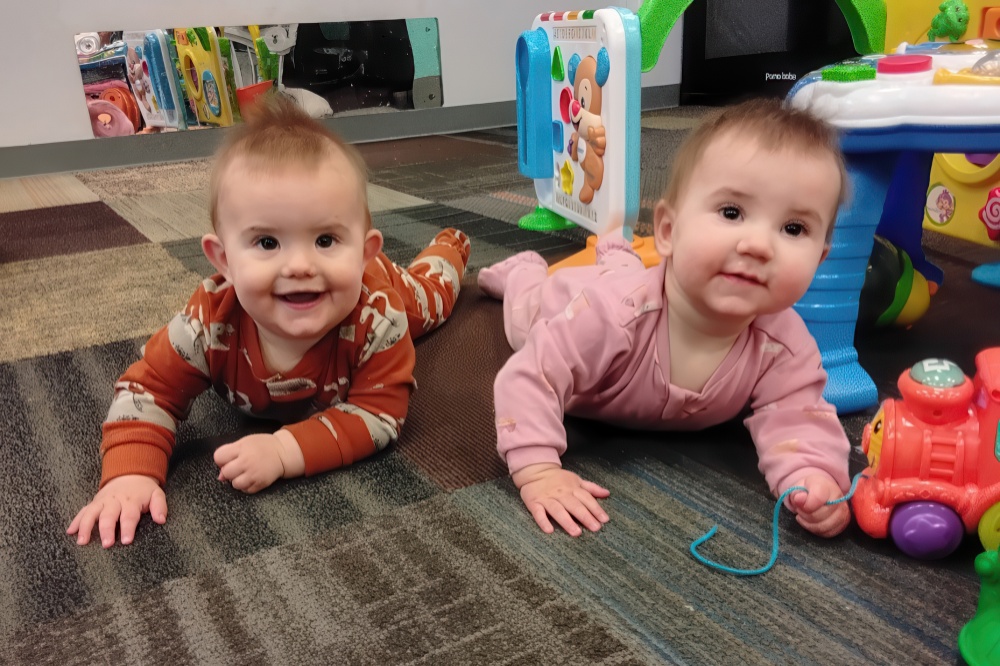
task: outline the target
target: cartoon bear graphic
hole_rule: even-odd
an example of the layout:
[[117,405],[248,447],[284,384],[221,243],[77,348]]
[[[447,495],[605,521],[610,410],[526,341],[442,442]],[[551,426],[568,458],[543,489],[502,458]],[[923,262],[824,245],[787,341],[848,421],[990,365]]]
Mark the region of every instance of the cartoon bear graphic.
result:
[[[607,49],[601,48],[596,58],[590,55],[581,60],[579,55],[574,55],[569,62],[569,79],[574,87],[573,100],[570,105],[570,117],[574,127],[569,143],[569,152],[572,159],[580,162],[585,178],[578,197],[582,203],[589,204],[593,199],[595,192],[602,186],[604,171],[604,156],[606,149],[606,131],[601,118],[603,87],[607,81],[610,70],[610,63]],[[579,155],[581,148],[585,149],[582,161]]]

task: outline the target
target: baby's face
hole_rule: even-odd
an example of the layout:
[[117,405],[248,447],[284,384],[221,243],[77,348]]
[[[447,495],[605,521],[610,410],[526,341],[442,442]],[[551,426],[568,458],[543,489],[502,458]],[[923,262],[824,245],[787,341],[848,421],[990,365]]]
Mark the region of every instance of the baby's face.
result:
[[381,237],[377,231],[367,229],[368,221],[358,174],[340,154],[328,158],[316,169],[294,168],[268,173],[251,173],[239,157],[230,164],[220,182],[217,215],[217,234],[225,250],[226,269],[222,272],[232,283],[242,306],[272,342],[317,342],[350,314],[359,301],[364,267],[381,246]]
[[803,296],[827,250],[826,236],[836,210],[840,187],[840,172],[832,157],[821,154],[806,154],[796,151],[762,149],[755,140],[727,134],[711,142],[690,174],[685,191],[673,208],[661,203],[657,209],[655,222],[657,250],[671,261],[665,284],[669,298],[681,298],[704,317],[749,323],[757,315],[775,313],[791,306]]

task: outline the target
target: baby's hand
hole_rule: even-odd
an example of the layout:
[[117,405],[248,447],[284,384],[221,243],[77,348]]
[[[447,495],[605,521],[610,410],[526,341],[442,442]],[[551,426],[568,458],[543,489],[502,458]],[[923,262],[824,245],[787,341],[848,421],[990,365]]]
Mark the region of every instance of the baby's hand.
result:
[[232,443],[219,447],[214,454],[214,461],[220,469],[219,480],[231,482],[233,488],[252,494],[260,491],[274,483],[279,478],[291,478],[301,476],[305,473],[305,462],[300,448],[293,434],[284,428],[273,434],[254,434],[246,436]]
[[576,521],[591,531],[597,531],[609,518],[594,498],[608,498],[610,491],[592,482],[581,479],[578,475],[552,463],[539,463],[521,469],[512,476],[514,483],[520,490],[521,498],[543,532],[550,534],[554,529],[549,519],[550,515],[571,536],[578,536],[583,533]]
[[155,479],[142,475],[123,475],[110,480],[95,496],[93,500],[79,511],[67,529],[69,535],[77,534],[77,545],[88,545],[96,522],[103,547],[108,549],[115,544],[116,525],[120,524],[120,539],[123,546],[133,542],[136,527],[142,514],[148,512],[156,523],[165,524],[167,509],[165,494]]
[[831,505],[825,504],[829,501],[841,498],[842,494],[839,485],[829,476],[820,472],[808,475],[792,486],[804,486],[808,492],[796,491],[789,496],[790,503],[797,514],[796,519],[801,526],[816,535],[829,538],[841,533],[850,522],[851,514],[846,502]]

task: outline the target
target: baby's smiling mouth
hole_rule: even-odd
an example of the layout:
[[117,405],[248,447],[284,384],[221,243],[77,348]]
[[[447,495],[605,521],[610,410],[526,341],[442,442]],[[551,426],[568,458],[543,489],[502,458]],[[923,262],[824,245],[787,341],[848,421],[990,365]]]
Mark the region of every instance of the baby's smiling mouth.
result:
[[320,292],[292,292],[290,293],[277,295],[278,298],[284,301],[294,304],[305,304],[313,302],[320,298]]

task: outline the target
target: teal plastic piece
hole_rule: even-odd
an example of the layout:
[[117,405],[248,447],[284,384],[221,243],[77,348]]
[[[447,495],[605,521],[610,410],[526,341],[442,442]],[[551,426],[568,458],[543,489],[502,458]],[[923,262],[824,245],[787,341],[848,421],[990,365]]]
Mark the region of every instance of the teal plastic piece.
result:
[[850,28],[855,49],[861,55],[866,55],[884,52],[885,46],[886,24],[886,6],[884,0],[836,0]]
[[973,269],[971,276],[973,281],[989,287],[1000,288],[1000,262],[982,264]]
[[655,66],[668,36],[674,25],[693,0],[646,0],[638,10],[637,14],[641,28],[641,72],[648,72]]
[[543,28],[523,32],[517,42],[515,57],[516,83],[516,105],[518,136],[518,166],[521,174],[532,179],[553,177],[551,122],[551,65],[548,38]]
[[406,26],[412,49],[414,64],[414,79],[437,76],[441,74],[439,36],[437,19],[431,18],[406,19]]
[[562,216],[546,208],[537,205],[534,211],[520,218],[518,225],[520,228],[533,231],[556,231],[571,228],[576,225]]
[[975,561],[975,569],[981,580],[980,596],[976,613],[960,632],[958,639],[958,646],[962,657],[969,666],[995,666],[1000,663],[1000,551],[990,551],[979,554]]
[[624,122],[625,130],[625,198],[624,225],[626,229],[632,226],[638,218],[640,199],[640,182],[641,96],[641,65],[645,41],[641,31],[641,19],[627,9],[615,8],[620,15],[625,35],[626,78],[625,85],[626,97]]
[[915,364],[910,371],[911,378],[921,385],[934,388],[951,388],[961,385],[966,381],[966,377],[957,364],[945,359],[927,359]]

